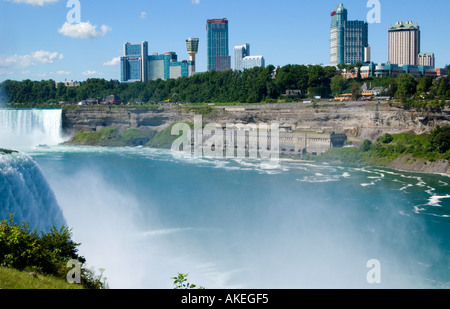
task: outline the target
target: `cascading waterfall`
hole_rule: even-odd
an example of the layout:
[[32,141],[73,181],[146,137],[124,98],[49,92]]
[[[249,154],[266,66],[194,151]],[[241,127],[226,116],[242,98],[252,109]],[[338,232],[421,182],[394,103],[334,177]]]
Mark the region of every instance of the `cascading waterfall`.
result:
[[6,220],[13,214],[15,223],[27,222],[32,230],[36,229],[43,232],[48,232],[53,226],[58,229],[66,224],[62,211],[59,206],[53,191],[50,187],[37,163],[29,156],[21,153],[5,154],[0,154],[0,220]]
[[0,147],[11,149],[17,149],[21,150],[40,145],[55,145],[63,142],[62,129],[62,109],[52,110],[24,109],[0,109]]
[[0,150],[0,220],[6,220],[12,214],[16,223],[26,222],[30,224],[30,228],[48,232],[52,226],[59,228],[66,223],[54,194],[37,163],[24,152],[36,146],[43,145],[57,145],[63,141],[62,132],[62,110],[12,109],[0,109],[0,148],[18,150],[23,152],[8,154],[3,154]]

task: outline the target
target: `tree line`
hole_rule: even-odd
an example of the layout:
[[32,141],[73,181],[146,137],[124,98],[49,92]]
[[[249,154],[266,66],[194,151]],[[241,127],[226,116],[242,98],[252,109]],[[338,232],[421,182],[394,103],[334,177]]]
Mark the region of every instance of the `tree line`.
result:
[[[276,69],[272,64],[266,67],[256,67],[242,72],[229,70],[224,72],[213,71],[175,79],[163,80],[159,79],[146,82],[122,83],[113,80],[97,79],[89,79],[81,83],[80,87],[67,87],[62,83],[56,83],[52,80],[35,81],[27,80],[20,81],[6,80],[0,84],[0,101],[26,107],[61,102],[78,102],[92,98],[104,98],[109,95],[117,95],[123,102],[132,103],[154,104],[165,101],[176,102],[205,103],[250,103],[275,102],[281,99],[296,100],[300,98],[320,96],[324,98],[331,98],[339,94],[357,91],[364,82],[369,83],[373,86],[382,86],[388,89],[386,95],[396,98],[404,102],[411,99],[445,99],[450,97],[450,81],[448,77],[435,79],[428,76],[416,78],[408,74],[403,74],[395,78],[391,77],[380,77],[345,79],[334,66],[308,65],[287,65]],[[286,90],[300,90],[302,95],[291,97],[285,96]]]

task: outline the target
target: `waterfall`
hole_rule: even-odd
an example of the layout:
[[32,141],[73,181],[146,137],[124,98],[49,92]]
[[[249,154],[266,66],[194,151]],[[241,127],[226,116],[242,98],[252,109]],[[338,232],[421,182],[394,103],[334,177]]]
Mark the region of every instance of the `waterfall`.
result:
[[2,154],[0,151],[0,220],[9,220],[10,214],[14,214],[14,221],[19,223],[28,222],[32,230],[37,229],[38,231],[49,232],[52,226],[54,226],[59,229],[66,224],[63,214],[54,194],[37,163],[30,157],[24,153]]
[[2,109],[0,112],[0,148],[18,149],[20,150],[40,145],[55,145],[63,142],[62,129],[62,110],[15,109]]

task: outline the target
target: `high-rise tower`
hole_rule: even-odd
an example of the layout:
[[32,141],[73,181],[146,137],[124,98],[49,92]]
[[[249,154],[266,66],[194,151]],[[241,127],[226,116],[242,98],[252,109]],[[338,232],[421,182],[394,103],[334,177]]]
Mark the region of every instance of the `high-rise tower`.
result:
[[340,63],[344,63],[344,54],[345,24],[347,21],[348,13],[346,9],[343,4],[339,4],[336,8],[331,14],[332,19],[330,33],[331,44],[330,49],[331,58],[330,59],[332,65],[336,65]]
[[342,63],[351,64],[355,64],[359,62],[363,63],[370,59],[365,59],[365,52],[367,47],[369,46],[368,41],[368,23],[363,21],[348,21],[348,12],[343,4],[339,4],[331,14],[330,43],[330,64],[335,65]]
[[199,43],[199,39],[197,38],[188,38],[186,41],[187,51],[190,56],[190,57],[189,61],[192,62],[192,73],[194,73],[196,69],[196,62],[195,64],[196,58],[196,54],[198,53]]
[[223,71],[231,69],[231,58],[229,54],[228,29],[228,21],[225,17],[224,19],[211,19],[207,20],[207,71]]
[[389,27],[388,30],[389,42],[388,40],[389,48],[389,63],[393,64],[410,65],[418,65],[418,56],[420,52],[420,29],[418,25],[411,22],[410,20],[405,23],[401,22],[397,22],[396,24]]
[[145,41],[141,43],[132,43],[126,42],[124,45],[124,55],[121,59],[121,82],[131,82],[140,81],[144,82],[148,81],[148,64],[147,60],[148,56],[148,42]]

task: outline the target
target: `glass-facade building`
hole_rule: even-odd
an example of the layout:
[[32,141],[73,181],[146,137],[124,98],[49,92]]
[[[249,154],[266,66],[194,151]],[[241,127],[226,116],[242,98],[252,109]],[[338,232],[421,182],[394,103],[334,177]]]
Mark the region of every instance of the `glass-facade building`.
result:
[[331,25],[330,33],[331,47],[330,45],[331,63],[332,65],[336,65],[340,63],[344,63],[344,48],[345,28],[345,24],[347,20],[348,13],[343,4],[339,4],[336,8],[331,14],[331,20],[332,18]]
[[366,61],[365,56],[365,49],[368,45],[368,23],[363,21],[348,21],[345,23],[344,50],[344,62],[348,64],[364,63]]
[[137,43],[133,44],[128,42],[124,44],[124,55],[121,59],[121,81],[123,82],[148,81],[148,65],[147,61],[148,51],[148,42]]
[[231,69],[231,58],[229,54],[228,19],[207,19],[207,71],[223,71]]
[[177,59],[178,58],[175,52],[167,52],[160,55],[156,53],[148,56],[148,45],[147,41],[139,44],[124,43],[124,55],[121,59],[121,82],[135,82],[139,81],[143,82],[160,79],[166,80],[171,78],[188,77],[192,75],[195,71],[195,61],[184,61],[178,62]]
[[364,63],[370,59],[366,59],[366,50],[369,46],[368,41],[368,23],[363,21],[348,21],[348,12],[343,4],[339,4],[331,14],[330,45],[330,64],[335,65],[342,63],[351,64],[355,64],[359,62]]

